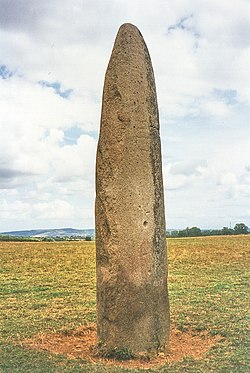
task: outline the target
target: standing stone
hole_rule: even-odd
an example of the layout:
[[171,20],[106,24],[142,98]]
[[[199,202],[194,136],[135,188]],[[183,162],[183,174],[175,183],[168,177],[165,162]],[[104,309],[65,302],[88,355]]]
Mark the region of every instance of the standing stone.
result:
[[154,76],[151,62],[147,47],[139,30],[131,24],[124,24],[119,29],[106,73],[104,86],[100,134],[97,153],[96,176],[96,241],[97,283],[97,330],[99,345],[102,351],[111,351],[128,350],[133,353],[146,353],[152,355],[165,350],[169,331],[169,309],[167,285],[166,230],[165,225],[161,154],[159,131],[159,120]]

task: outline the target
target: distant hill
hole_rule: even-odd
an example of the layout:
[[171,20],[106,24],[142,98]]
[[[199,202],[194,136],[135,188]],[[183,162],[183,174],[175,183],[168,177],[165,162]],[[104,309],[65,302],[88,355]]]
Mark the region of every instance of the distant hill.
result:
[[63,228],[59,229],[47,229],[27,230],[19,231],[1,232],[0,234],[21,237],[55,237],[76,236],[81,236],[85,237],[88,236],[94,237],[95,235],[95,230],[93,229],[85,229],[79,230],[81,229],[66,228]]

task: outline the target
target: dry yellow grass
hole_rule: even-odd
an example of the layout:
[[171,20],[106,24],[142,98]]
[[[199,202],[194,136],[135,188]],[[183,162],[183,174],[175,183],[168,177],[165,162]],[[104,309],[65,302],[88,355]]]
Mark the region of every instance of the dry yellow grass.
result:
[[[81,372],[105,372],[103,367],[89,364],[81,360],[70,361],[65,357],[31,351],[17,346],[17,343],[38,333],[47,333],[62,332],[66,334],[80,326],[95,321],[95,242],[0,242],[0,341],[2,345],[0,356],[0,369],[4,372]],[[211,335],[221,335],[224,339],[206,357],[198,362],[187,358],[182,363],[171,364],[167,370],[171,372],[188,371],[199,372],[222,371],[245,372],[247,361],[247,315],[248,301],[247,296],[249,273],[250,236],[239,236],[172,239],[168,240],[169,263],[169,287],[172,325],[183,332],[192,330],[192,333],[207,332]]]

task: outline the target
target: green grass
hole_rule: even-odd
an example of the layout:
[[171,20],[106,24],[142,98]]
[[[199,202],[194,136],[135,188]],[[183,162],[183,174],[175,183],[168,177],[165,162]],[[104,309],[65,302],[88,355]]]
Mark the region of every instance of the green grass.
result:
[[[72,359],[47,352],[32,351],[18,345],[19,342],[40,332],[49,333],[58,331],[66,333],[84,324],[95,321],[95,247],[93,242],[0,242],[0,372],[135,372],[140,370],[106,367],[100,364],[91,364],[81,359]],[[208,331],[210,335],[220,335],[224,338],[199,361],[187,357],[182,362],[174,363],[157,370],[148,370],[152,372],[250,372],[247,359],[248,321],[248,301],[247,296],[249,277],[250,236],[231,236],[229,237],[213,237],[172,239],[168,239],[169,265],[169,287],[172,325],[184,332],[191,329],[195,332]]]

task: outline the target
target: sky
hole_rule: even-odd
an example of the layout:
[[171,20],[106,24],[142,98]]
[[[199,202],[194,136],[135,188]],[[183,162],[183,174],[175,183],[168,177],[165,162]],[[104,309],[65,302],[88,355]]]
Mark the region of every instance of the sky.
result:
[[99,131],[102,93],[104,77],[116,34],[121,24],[129,22],[135,24],[143,35],[151,55],[156,81],[160,119],[167,228],[174,229],[196,226],[203,228],[220,228],[242,222],[250,227],[250,2],[246,0],[119,0],[1,0],[0,29],[0,231],[61,227],[94,228],[95,170],[95,158]]

